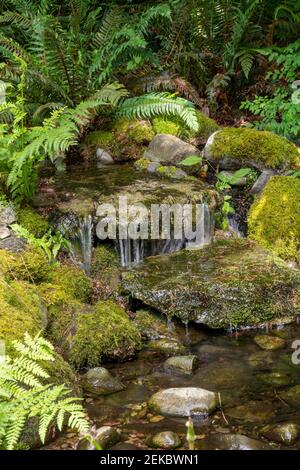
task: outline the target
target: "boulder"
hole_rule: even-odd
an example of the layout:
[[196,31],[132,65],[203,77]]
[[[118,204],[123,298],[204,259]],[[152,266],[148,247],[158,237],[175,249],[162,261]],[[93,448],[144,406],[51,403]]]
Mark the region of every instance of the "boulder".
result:
[[123,390],[125,388],[123,384],[115,377],[113,377],[109,371],[103,367],[98,367],[91,369],[83,375],[82,380],[82,385],[85,390],[90,394],[95,395],[105,395]]
[[272,176],[275,176],[276,172],[273,170],[264,170],[253,185],[249,193],[252,195],[259,195],[263,190]]
[[296,319],[299,312],[298,298],[300,286],[300,272],[290,268],[284,262],[270,258],[269,253],[244,238],[217,242],[203,249],[183,250],[174,253],[147,258],[142,264],[123,272],[122,279],[123,288],[134,298],[168,316],[178,317],[184,322],[193,321],[214,328],[228,328],[261,325],[276,319],[280,320],[284,316],[292,316]]
[[[194,146],[182,140],[175,136],[167,134],[157,134],[152,140],[144,153],[144,158],[149,160],[152,162],[158,162],[164,165],[172,165],[176,166],[183,160],[187,157],[197,155],[195,156],[200,156],[201,152]],[[195,166],[194,170],[199,170],[199,164]]]
[[0,226],[0,240],[3,240],[9,237],[10,237],[11,232],[10,231],[6,226]]
[[207,415],[213,412],[216,408],[217,402],[215,393],[201,388],[193,387],[184,387],[182,388],[171,388],[159,391],[151,397],[148,403],[149,409],[154,412],[165,415],[186,417],[192,415]]
[[107,165],[114,164],[114,160],[110,153],[105,150],[101,148],[97,148],[96,153],[97,164]]
[[148,446],[155,448],[162,449],[174,449],[178,448],[181,444],[181,440],[177,434],[171,431],[163,431],[149,437],[146,442]]
[[111,426],[103,426],[98,429],[94,432],[92,436],[92,440],[86,439],[88,438],[83,438],[78,442],[77,446],[77,450],[100,450],[96,448],[99,446],[102,450],[106,450],[113,446],[119,442],[121,438],[120,432],[115,428]]
[[265,350],[276,350],[281,348],[285,345],[285,341],[281,338],[276,336],[257,334],[254,338],[255,343],[262,349]]
[[174,356],[167,359],[164,363],[164,367],[167,369],[174,370],[174,371],[186,374],[191,374],[197,367],[199,361],[196,355],[188,355],[186,356]]
[[15,210],[11,207],[2,207],[0,204],[0,225],[3,226],[8,226],[16,222],[16,218],[17,219]]
[[298,424],[288,422],[286,423],[282,423],[275,425],[269,425],[265,426],[261,429],[260,433],[269,440],[273,441],[287,445],[291,445],[295,443],[300,437],[300,428]]
[[204,157],[211,163],[223,170],[236,170],[243,167],[251,167],[263,171],[266,169],[273,169],[284,170],[299,163],[299,153],[297,147],[286,139],[270,132],[246,128],[225,128],[212,134],[209,138],[204,149]]

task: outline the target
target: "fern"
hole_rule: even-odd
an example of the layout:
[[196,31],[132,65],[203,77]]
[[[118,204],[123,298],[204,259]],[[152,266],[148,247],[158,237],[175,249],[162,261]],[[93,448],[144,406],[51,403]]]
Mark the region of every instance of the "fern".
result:
[[45,382],[50,378],[41,363],[54,361],[54,348],[50,343],[39,335],[33,338],[29,334],[25,333],[23,342],[13,341],[17,356],[13,359],[7,357],[5,362],[0,364],[0,447],[10,450],[14,449],[19,442],[24,426],[29,419],[34,417],[38,418],[38,429],[41,442],[44,443],[50,426],[54,424],[61,431],[67,416],[69,426],[76,429],[81,433],[86,433],[89,429],[89,424],[82,406],[78,401],[79,399],[70,396],[70,390],[63,385],[53,385]]
[[194,105],[190,102],[184,99],[165,92],[166,93],[151,93],[137,97],[126,99],[119,107],[117,111],[118,116],[130,119],[133,118],[148,118],[150,119],[158,115],[169,116],[175,116],[181,119],[185,124],[188,127],[192,130],[197,131],[198,129],[198,122]]

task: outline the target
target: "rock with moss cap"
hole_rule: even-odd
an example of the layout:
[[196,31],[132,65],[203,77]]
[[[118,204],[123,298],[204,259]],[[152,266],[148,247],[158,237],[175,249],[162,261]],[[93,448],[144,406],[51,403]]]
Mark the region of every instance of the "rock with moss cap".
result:
[[276,350],[282,348],[285,344],[285,340],[277,336],[265,335],[257,334],[254,338],[255,343],[262,349],[265,350]]
[[250,209],[248,217],[249,237],[254,240],[262,246],[269,249],[278,255],[285,259],[290,259],[300,261],[300,180],[292,177],[272,177],[269,181],[260,197],[254,202]]
[[84,389],[88,394],[95,395],[105,395],[117,392],[122,390],[125,388],[124,385],[105,368],[103,367],[97,367],[91,369],[86,373],[82,376],[82,385]]
[[208,140],[204,150],[204,155],[207,160],[225,170],[236,170],[243,167],[251,167],[262,171],[267,168],[271,168],[281,170],[285,170],[291,167],[299,165],[300,161],[299,149],[285,138],[279,136],[267,131],[259,131],[254,129],[244,128],[226,128],[212,134]]
[[59,265],[51,271],[50,279],[50,283],[60,288],[71,297],[78,300],[82,302],[89,302],[91,298],[92,292],[92,284],[90,278],[86,276],[86,275],[81,268],[71,265],[66,264],[64,265]]
[[300,273],[288,267],[283,261],[270,257],[269,253],[247,240],[227,240],[218,242],[204,249],[192,250],[183,250],[175,253],[147,258],[143,264],[123,273],[123,288],[134,298],[170,317],[177,317],[184,322],[193,321],[214,328],[225,328],[255,326],[287,316],[293,316],[296,320],[299,310]]
[[179,436],[175,433],[171,431],[163,431],[151,436],[149,436],[146,440],[147,445],[153,448],[162,449],[175,449],[179,447],[180,447],[181,443]]
[[46,218],[42,217],[38,212],[29,207],[18,209],[17,214],[18,224],[26,229],[36,237],[39,238],[43,236],[50,228],[49,224]]
[[10,253],[4,250],[0,250],[0,267],[3,274],[10,279],[17,279],[32,282],[39,282],[47,280],[49,278],[51,271],[51,267],[49,264],[48,259],[45,253],[41,248],[37,248],[29,244],[26,249],[19,253]]

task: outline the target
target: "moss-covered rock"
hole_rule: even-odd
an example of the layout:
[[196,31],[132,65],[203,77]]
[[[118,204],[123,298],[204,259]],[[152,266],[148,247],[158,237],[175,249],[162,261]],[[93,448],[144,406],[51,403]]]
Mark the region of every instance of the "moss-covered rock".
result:
[[151,141],[155,134],[150,123],[144,120],[136,120],[118,119],[113,125],[113,130],[115,135],[125,135],[131,141],[137,144],[149,143]]
[[171,254],[147,258],[142,265],[138,266],[123,274],[123,287],[133,298],[138,299],[169,317],[179,317],[183,322],[195,321],[213,328],[222,328],[252,326],[289,316],[298,316],[300,309],[299,297],[300,289],[300,273],[288,267],[283,261],[270,257],[268,253],[247,240],[226,240],[200,250],[184,250]]
[[13,281],[7,282],[2,276],[0,279],[0,340],[5,341],[8,353],[11,351],[11,341],[23,339],[25,331],[34,336],[46,327],[47,323],[47,313],[35,287],[25,282],[17,281]]
[[92,292],[92,284],[90,278],[87,277],[83,270],[75,266],[69,265],[59,265],[52,270],[50,278],[50,282],[59,288],[66,293],[71,297],[82,302],[89,302],[91,298]]
[[117,253],[114,249],[103,244],[104,245],[99,245],[94,249],[92,259],[92,266],[91,271],[92,275],[97,275],[105,270],[108,270],[114,267],[119,266],[119,258]]
[[216,132],[209,138],[204,151],[205,158],[214,164],[219,165],[221,169],[228,170],[234,170],[239,168],[248,166],[262,170],[266,168],[285,169],[299,166],[300,158],[299,149],[285,138],[279,136],[267,131],[259,131],[254,129],[244,128],[225,128],[220,131]]
[[179,123],[173,120],[167,119],[163,117],[157,117],[152,120],[152,123],[155,134],[168,134],[173,135],[179,137],[182,135],[183,127],[182,129],[183,126]]
[[27,206],[26,208],[22,208],[17,211],[17,216],[19,225],[20,225],[26,229],[35,236],[39,238],[43,236],[49,229],[49,224],[47,220],[31,208]]
[[69,356],[71,363],[78,367],[83,365],[94,366],[99,365],[104,358],[124,360],[132,356],[141,346],[141,337],[140,333],[133,323],[129,319],[123,308],[111,301],[100,301],[94,307],[92,311],[81,313],[77,316],[76,323],[76,331],[73,337]]
[[205,114],[198,110],[196,112],[198,124],[198,130],[195,134],[195,132],[189,132],[189,134],[188,134],[190,138],[196,138],[198,142],[198,143],[205,144],[207,140],[212,134],[220,129],[219,125],[214,120],[210,118]]
[[48,279],[51,271],[51,267],[49,264],[47,256],[41,248],[37,248],[29,244],[26,249],[19,253],[9,253],[4,250],[0,250],[0,269],[2,273],[4,273],[7,278],[23,280],[31,282],[40,282]]
[[256,241],[262,246],[271,250],[278,255],[285,259],[292,259],[300,261],[300,180],[292,177],[272,177],[265,188],[261,196],[255,201],[250,210],[248,218],[249,236]]

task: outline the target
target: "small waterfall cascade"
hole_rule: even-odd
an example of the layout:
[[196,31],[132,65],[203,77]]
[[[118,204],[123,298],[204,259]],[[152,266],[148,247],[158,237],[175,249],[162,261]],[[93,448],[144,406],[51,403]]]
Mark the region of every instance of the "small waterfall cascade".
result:
[[230,216],[229,214],[227,218],[228,222],[228,229],[234,233],[238,238],[243,238],[244,236],[240,229],[239,228],[239,223],[235,214],[231,214]]
[[92,214],[78,219],[77,229],[71,241],[71,248],[72,254],[75,258],[80,260],[80,263],[85,272],[88,274],[90,273],[92,257],[93,241],[93,230],[94,226]]
[[[142,262],[145,257],[175,252],[185,248],[200,248],[211,243],[214,229],[214,219],[207,204],[201,204],[197,224],[195,224],[194,239],[188,239],[183,235],[182,239],[177,239],[173,238],[153,240],[145,239],[133,239],[129,238],[125,239],[119,239],[116,241],[116,245],[119,252],[122,266],[124,267],[136,264]],[[140,222],[137,222],[137,229]]]

